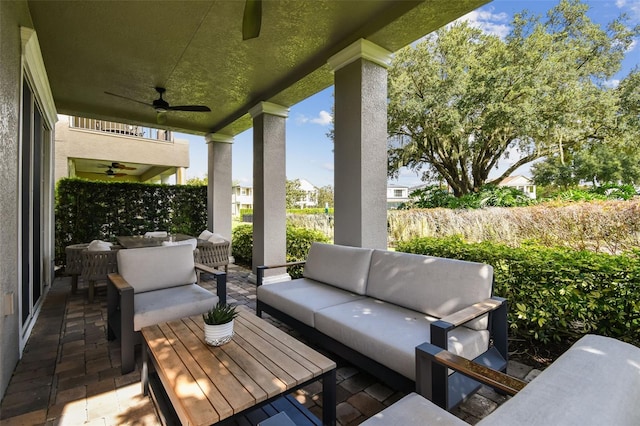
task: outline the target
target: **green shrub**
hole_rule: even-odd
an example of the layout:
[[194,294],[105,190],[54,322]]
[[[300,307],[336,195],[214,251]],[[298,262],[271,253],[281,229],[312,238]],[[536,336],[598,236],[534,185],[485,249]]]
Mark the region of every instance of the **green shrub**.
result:
[[486,263],[493,266],[495,282],[494,287],[495,295],[505,297],[509,304],[510,337],[523,340],[538,346],[560,342],[572,342],[584,334],[593,333],[609,336],[640,345],[640,265],[638,252],[630,252],[617,256],[557,247],[553,248],[530,244],[515,248],[501,244],[489,242],[470,244],[457,237],[437,238],[420,238],[398,244],[397,251],[409,252]]
[[98,239],[115,242],[115,236],[142,234],[147,231],[160,230],[191,235],[199,235],[207,226],[207,188],[202,186],[149,184],[145,183],[89,181],[80,179],[60,179],[56,188],[55,225],[55,261],[59,266],[64,263],[65,247],[71,244],[88,242]]
[[[287,242],[286,257],[286,262],[291,262],[305,260],[312,242],[328,242],[328,238],[323,233],[309,229],[294,227],[288,225],[286,229],[286,238]],[[232,232],[232,251],[237,263],[248,265],[252,265],[253,233],[253,226],[250,224],[244,224],[236,227]],[[288,268],[288,272],[294,279],[302,276],[302,266],[295,266]]]
[[253,224],[243,224],[235,227],[232,231],[232,255],[234,256],[236,263],[247,265],[251,265],[253,245]]

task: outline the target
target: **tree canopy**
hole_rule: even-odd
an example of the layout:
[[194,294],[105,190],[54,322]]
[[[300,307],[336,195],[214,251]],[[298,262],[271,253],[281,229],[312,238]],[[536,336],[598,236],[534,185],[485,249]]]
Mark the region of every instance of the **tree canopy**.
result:
[[[629,137],[633,119],[620,119],[638,113],[638,75],[632,73],[618,89],[608,87],[606,83],[619,69],[622,60],[634,37],[640,33],[640,26],[628,27],[624,15],[602,28],[587,17],[588,6],[576,0],[563,0],[543,18],[523,12],[514,17],[511,30],[504,40],[461,22],[439,30],[414,47],[410,46],[398,52],[389,71],[389,174],[395,177],[403,165],[422,173],[423,180],[444,178],[456,196],[478,191],[485,184],[497,183],[521,166],[539,158],[554,155],[564,164],[564,152],[585,144],[610,143]],[[519,156],[499,177],[490,182],[489,175],[499,161],[511,155]]]

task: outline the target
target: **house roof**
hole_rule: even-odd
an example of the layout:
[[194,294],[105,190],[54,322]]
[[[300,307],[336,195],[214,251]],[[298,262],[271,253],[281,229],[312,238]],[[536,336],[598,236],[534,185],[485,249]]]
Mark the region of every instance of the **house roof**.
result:
[[534,182],[529,178],[525,176],[521,175],[517,175],[513,176],[510,176],[503,179],[499,184],[501,186],[526,185],[530,185]]
[[[264,1],[260,36],[243,42],[241,32],[244,2],[212,0],[194,1],[50,1],[30,0],[28,4],[38,39],[56,107],[59,113],[179,130],[199,134],[214,132],[232,136],[250,127],[252,123],[248,110],[260,102],[266,101],[289,107],[333,84],[332,70],[327,64],[328,59],[359,39],[364,38],[392,52],[487,2],[487,0],[430,0],[367,0],[355,1],[309,0]],[[156,85],[167,89],[163,98],[172,105],[198,104],[210,106],[211,112],[167,112],[164,124],[158,126],[156,110],[147,105],[157,98]],[[109,92],[139,101],[135,102],[105,93]]]

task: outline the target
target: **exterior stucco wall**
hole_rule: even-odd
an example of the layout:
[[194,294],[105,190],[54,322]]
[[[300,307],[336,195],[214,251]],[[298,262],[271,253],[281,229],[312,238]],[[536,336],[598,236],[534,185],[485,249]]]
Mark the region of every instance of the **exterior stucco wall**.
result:
[[69,158],[91,159],[109,161],[114,161],[176,167],[189,167],[189,141],[178,139],[172,142],[126,136],[114,136],[100,132],[76,128],[69,128],[69,118],[65,117],[56,124],[55,149],[55,181],[69,176]]
[[[19,123],[21,72],[21,49],[20,26],[33,27],[26,2],[22,1],[0,1],[0,177],[0,217],[3,224],[0,228],[0,399],[4,395],[12,373],[19,359],[19,320],[17,310],[17,297],[19,289],[18,278],[18,195]],[[14,308],[13,313],[5,312],[5,300],[12,297]]]

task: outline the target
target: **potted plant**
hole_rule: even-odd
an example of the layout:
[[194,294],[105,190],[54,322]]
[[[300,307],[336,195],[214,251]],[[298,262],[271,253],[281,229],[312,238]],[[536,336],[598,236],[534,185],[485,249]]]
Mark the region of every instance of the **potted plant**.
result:
[[233,336],[233,326],[235,317],[237,316],[236,307],[231,305],[218,303],[218,304],[208,311],[203,314],[205,338],[205,342],[209,345],[214,346],[219,346],[230,341]]

